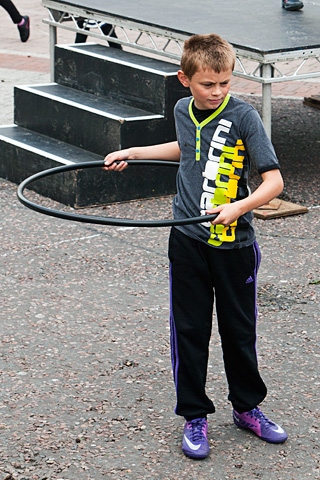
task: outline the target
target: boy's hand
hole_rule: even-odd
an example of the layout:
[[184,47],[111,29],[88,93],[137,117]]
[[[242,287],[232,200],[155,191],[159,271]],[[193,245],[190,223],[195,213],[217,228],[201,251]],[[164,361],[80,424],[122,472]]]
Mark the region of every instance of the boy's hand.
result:
[[220,206],[210,210],[205,211],[208,214],[218,214],[218,216],[211,222],[213,225],[218,224],[228,226],[235,222],[244,212],[241,212],[239,205],[240,202],[234,202],[236,203],[226,204],[220,205]]
[[116,151],[108,154],[105,158],[104,161],[104,165],[103,169],[109,171],[118,171],[118,172],[122,171],[128,167],[128,163],[124,160],[128,159],[129,154],[129,150],[119,150],[121,151]]

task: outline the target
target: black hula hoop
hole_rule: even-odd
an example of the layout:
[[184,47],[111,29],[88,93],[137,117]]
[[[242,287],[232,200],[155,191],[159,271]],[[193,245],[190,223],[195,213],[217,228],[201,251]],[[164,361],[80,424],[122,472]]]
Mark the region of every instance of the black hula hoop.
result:
[[[144,227],[166,227],[201,223],[213,220],[217,217],[217,214],[180,219],[158,220],[132,220],[124,218],[102,217],[69,213],[58,210],[48,208],[37,204],[27,199],[24,195],[24,190],[31,184],[40,179],[59,173],[75,170],[98,167],[104,167],[104,161],[94,161],[92,162],[87,162],[61,166],[45,170],[35,174],[27,178],[18,186],[17,193],[17,197],[22,204],[30,209],[40,213],[59,218],[69,220],[86,223],[119,226]],[[127,160],[128,165],[141,166],[162,166],[179,167],[179,162],[155,160]]]

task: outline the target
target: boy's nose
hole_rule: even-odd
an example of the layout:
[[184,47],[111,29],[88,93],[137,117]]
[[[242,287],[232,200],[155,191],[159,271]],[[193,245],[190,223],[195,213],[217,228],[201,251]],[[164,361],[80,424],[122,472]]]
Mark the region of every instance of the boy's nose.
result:
[[215,96],[221,93],[221,90],[219,85],[217,85],[213,87],[211,93],[211,95]]

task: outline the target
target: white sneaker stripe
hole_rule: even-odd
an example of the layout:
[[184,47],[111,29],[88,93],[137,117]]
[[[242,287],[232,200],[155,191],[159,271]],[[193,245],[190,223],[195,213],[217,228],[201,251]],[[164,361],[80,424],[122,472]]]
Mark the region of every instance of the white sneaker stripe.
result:
[[195,445],[191,442],[190,441],[186,436],[187,435],[184,435],[184,439],[188,446],[191,450],[196,451],[201,447],[201,444],[197,445]]

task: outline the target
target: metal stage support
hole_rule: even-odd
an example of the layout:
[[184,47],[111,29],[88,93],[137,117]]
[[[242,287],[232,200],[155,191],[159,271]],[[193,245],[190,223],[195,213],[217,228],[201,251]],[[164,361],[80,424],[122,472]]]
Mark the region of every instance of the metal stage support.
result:
[[[156,5],[146,0],[108,2],[108,6],[101,0],[83,1],[66,1],[42,0],[42,5],[48,10],[49,18],[43,20],[50,26],[50,51],[52,76],[54,69],[54,46],[57,42],[57,28],[83,33],[98,40],[117,42],[129,49],[151,55],[155,55],[179,64],[183,43],[192,33],[205,33],[213,30],[228,40],[233,45],[238,61],[233,75],[262,84],[262,118],[269,136],[271,137],[271,105],[272,83],[291,81],[320,77],[320,38],[318,34],[318,27],[320,15],[320,1],[305,3],[304,11],[296,12],[286,12],[281,9],[280,0],[269,0],[267,8],[265,0],[245,1],[246,12],[242,2],[230,0],[226,4],[225,0],[200,0],[196,2],[184,1],[179,7],[168,0],[163,0]],[[104,35],[101,29],[101,23],[111,24],[117,33],[118,39]],[[79,17],[88,20],[89,30],[80,29],[77,23]],[[304,67],[312,60],[312,68],[304,73]]]

